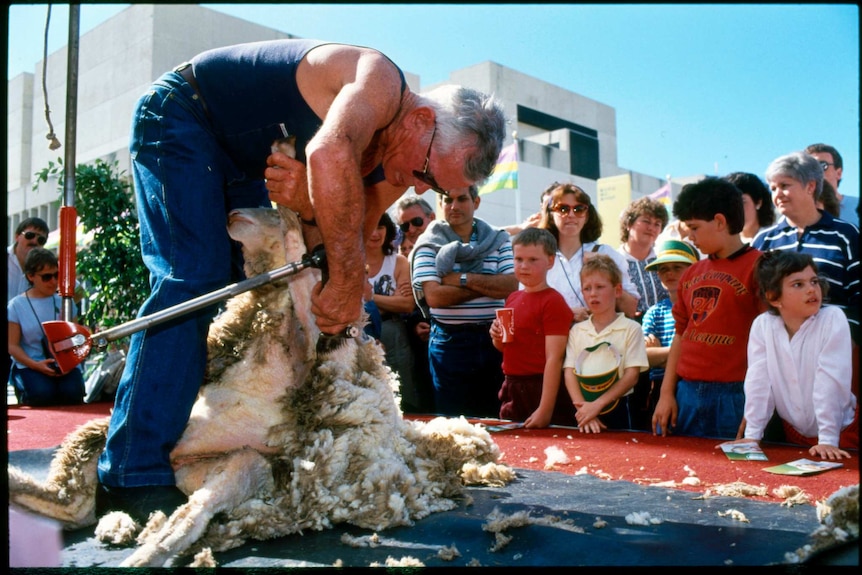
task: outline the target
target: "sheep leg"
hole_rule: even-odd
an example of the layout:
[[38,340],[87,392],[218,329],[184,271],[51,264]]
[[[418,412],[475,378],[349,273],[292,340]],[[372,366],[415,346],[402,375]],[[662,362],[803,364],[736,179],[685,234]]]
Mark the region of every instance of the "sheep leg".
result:
[[83,475],[91,475],[94,479],[82,485],[80,489],[68,489],[54,481],[40,482],[17,468],[11,466],[8,471],[10,503],[15,504],[27,510],[59,521],[65,529],[74,529],[94,524],[96,520],[95,512],[96,468],[96,461],[94,460],[86,464]]
[[8,468],[10,502],[36,513],[60,521],[67,530],[95,524],[95,495],[98,484],[97,473],[98,456],[104,448],[108,418],[91,421],[81,426],[66,437],[51,462],[46,481],[39,481],[12,465]]
[[139,548],[120,565],[125,567],[162,566],[171,558],[184,552],[203,536],[210,521],[217,513],[234,509],[245,501],[264,492],[272,492],[274,485],[270,465],[262,455],[250,448],[212,460],[200,461],[178,472],[178,485],[182,488],[192,483],[197,486],[190,495],[188,502],[180,507],[170,516],[162,527],[147,537]]

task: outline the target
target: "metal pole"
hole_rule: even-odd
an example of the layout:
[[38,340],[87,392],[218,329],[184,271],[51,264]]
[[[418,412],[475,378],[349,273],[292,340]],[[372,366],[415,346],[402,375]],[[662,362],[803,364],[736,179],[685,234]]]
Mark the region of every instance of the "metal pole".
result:
[[310,267],[320,268],[325,255],[321,251],[312,255],[306,254],[301,261],[287,264],[283,266],[201,296],[125,323],[92,335],[93,346],[100,350],[106,348],[108,343],[190,313],[285,277],[294,275]]
[[[515,223],[519,225],[522,221],[521,196],[520,187],[521,183],[519,178],[515,191]],[[520,162],[520,147],[517,135],[517,131],[513,131],[512,135],[513,137],[513,142],[516,152],[516,157]],[[517,170],[517,163],[516,168]]]
[[70,3],[67,55],[66,119],[64,189],[63,205],[60,210],[59,283],[59,293],[63,297],[61,315],[63,320],[70,321],[74,315],[74,296],[76,280],[76,254],[77,244],[76,239],[77,215],[75,207],[75,191],[77,112],[78,64],[79,47],[80,5]]

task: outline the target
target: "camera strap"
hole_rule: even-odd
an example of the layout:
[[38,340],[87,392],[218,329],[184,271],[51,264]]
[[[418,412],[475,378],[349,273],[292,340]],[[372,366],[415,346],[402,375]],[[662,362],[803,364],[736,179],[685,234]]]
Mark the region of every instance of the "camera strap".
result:
[[[48,341],[47,333],[45,331],[42,322],[38,316],[27,292],[25,290],[24,294],[41,330],[46,341]],[[57,315],[59,311],[56,305],[53,301],[54,297],[52,295],[51,299],[54,306],[54,320],[57,320]],[[45,359],[51,359],[49,356]],[[47,352],[48,350],[44,350]]]

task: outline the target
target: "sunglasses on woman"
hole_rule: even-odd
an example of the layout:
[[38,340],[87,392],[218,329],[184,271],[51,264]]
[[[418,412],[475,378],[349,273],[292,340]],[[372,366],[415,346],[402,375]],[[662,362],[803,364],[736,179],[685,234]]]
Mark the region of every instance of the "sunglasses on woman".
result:
[[42,281],[47,283],[49,281],[58,279],[60,273],[56,272],[52,272],[54,273],[48,273],[38,274]]
[[576,215],[580,215],[588,210],[588,206],[581,204],[576,205],[572,206],[565,204],[561,204],[551,208],[551,210],[565,216],[571,213]]
[[24,238],[29,241],[36,238],[39,245],[45,245],[47,241],[47,236],[42,235],[32,231],[27,231],[23,233]]
[[421,217],[418,216],[398,225],[402,232],[407,232],[411,225],[418,228],[422,226],[425,220]]

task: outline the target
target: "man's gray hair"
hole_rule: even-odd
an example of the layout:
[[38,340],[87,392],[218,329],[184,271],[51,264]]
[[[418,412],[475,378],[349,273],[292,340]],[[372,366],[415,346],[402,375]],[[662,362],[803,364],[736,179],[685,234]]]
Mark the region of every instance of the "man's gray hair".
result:
[[793,152],[793,153],[782,156],[772,161],[768,167],[765,174],[767,181],[771,181],[774,177],[780,175],[788,177],[798,181],[804,186],[813,180],[816,184],[814,197],[815,201],[819,200],[822,194],[823,170],[818,160],[809,154],[802,152]]
[[402,198],[397,202],[393,211],[396,219],[400,219],[401,214],[408,209],[414,206],[419,206],[425,215],[429,216],[435,213],[435,209],[422,198],[415,195],[407,196]]
[[463,175],[472,182],[480,182],[487,179],[494,167],[501,150],[505,135],[506,118],[501,103],[493,96],[482,93],[476,90],[455,85],[444,85],[420,97],[420,104],[432,107],[436,113],[437,136],[442,153],[449,153],[466,145],[473,147],[473,151],[467,156]]

